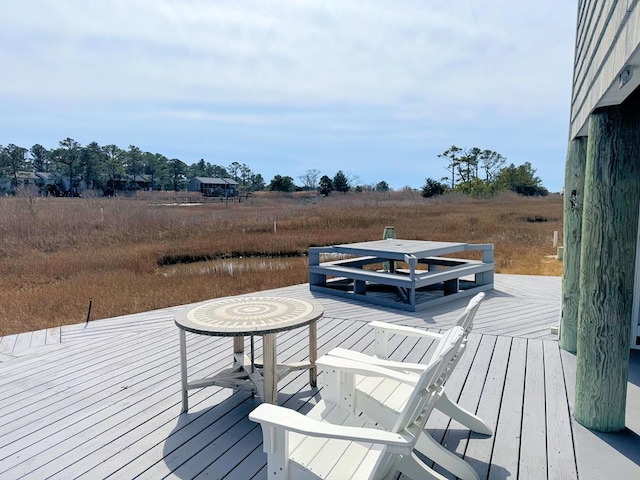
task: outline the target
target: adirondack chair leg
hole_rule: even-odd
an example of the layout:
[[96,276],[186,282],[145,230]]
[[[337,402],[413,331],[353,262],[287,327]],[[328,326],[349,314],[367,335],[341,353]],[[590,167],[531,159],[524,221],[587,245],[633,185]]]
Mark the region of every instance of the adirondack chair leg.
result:
[[477,433],[491,436],[493,434],[492,430],[482,419],[463,408],[456,403],[452,401],[447,397],[446,392],[443,392],[435,406],[435,408],[455,420]]
[[411,455],[402,457],[396,469],[407,477],[416,480],[449,480],[446,476],[441,475],[423,462],[412,452]]
[[479,480],[479,476],[469,464],[455,454],[445,448],[431,437],[427,432],[423,432],[419,437],[415,445],[415,449],[430,459],[462,480]]
[[269,480],[284,479],[289,479],[289,455],[288,434],[285,430],[271,426],[262,425],[263,431],[263,451],[268,455],[268,470],[267,474]]

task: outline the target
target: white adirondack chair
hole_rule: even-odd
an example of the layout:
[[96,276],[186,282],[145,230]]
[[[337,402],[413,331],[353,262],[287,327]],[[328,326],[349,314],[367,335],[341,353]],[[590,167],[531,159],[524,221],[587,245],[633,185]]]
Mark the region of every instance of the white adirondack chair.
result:
[[[417,380],[427,365],[392,361],[386,359],[389,334],[428,338],[441,342],[445,335],[412,328],[377,322],[370,323],[376,330],[376,357],[344,349],[333,349],[327,356],[341,359],[331,365],[333,369],[324,371],[323,379],[325,396],[331,393],[334,400],[342,406],[358,413],[362,412],[370,419],[390,429],[411,393],[411,384],[393,379],[353,374],[340,367],[342,359],[391,369],[407,374]],[[425,431],[416,444],[416,450],[464,480],[474,480],[478,478],[476,472],[464,461],[440,445]],[[440,390],[435,408],[476,432],[488,435],[492,434],[491,428],[481,419],[448,398],[443,385],[447,378],[443,376],[440,380]],[[481,292],[471,300],[465,310],[456,320],[456,326],[463,328],[465,332],[463,345],[466,345],[466,338],[472,327],[473,319],[484,296]],[[454,358],[452,367],[456,365],[460,356]],[[325,367],[332,362],[324,360]]]
[[261,424],[263,432],[263,447],[268,459],[268,478],[292,480],[306,479],[363,480],[382,479],[398,471],[415,480],[428,479],[445,480],[443,476],[436,472],[420,460],[413,450],[420,433],[439,396],[441,379],[447,376],[455,358],[463,347],[464,330],[460,327],[455,327],[445,334],[432,359],[418,377],[380,367],[333,357],[323,357],[316,362],[324,367],[323,360],[327,359],[331,363],[339,363],[344,372],[350,370],[352,374],[393,378],[398,382],[410,384],[412,391],[391,428],[386,430],[376,428],[364,418],[324,397],[308,414],[304,415],[289,409],[265,403],[259,406],[249,415],[250,419]]
[[[339,348],[332,349],[328,355],[371,364],[401,371],[407,373],[419,374],[426,368],[425,364],[392,361],[388,360],[388,341],[391,334],[397,335],[431,339],[439,342],[444,338],[442,334],[414,328],[375,321],[368,324],[375,329],[375,356],[366,355],[360,352]],[[356,402],[366,412],[381,412],[375,416],[378,421],[384,421],[386,417],[395,418],[394,412],[400,407],[387,401],[385,392],[396,389],[397,383],[390,379],[362,377],[355,380],[355,395],[359,398]],[[482,419],[450,400],[443,391],[435,408],[469,428],[475,432],[487,435],[492,435],[492,430]],[[473,320],[484,297],[485,293],[479,293],[471,299],[466,308],[455,320],[454,325],[462,327],[465,332],[465,343],[467,335],[472,331]]]

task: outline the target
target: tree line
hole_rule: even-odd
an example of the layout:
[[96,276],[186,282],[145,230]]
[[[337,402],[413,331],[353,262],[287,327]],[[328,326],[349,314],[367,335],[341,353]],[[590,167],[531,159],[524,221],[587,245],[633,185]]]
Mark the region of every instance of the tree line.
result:
[[448,161],[445,167],[448,174],[439,181],[432,178],[427,178],[422,189],[422,197],[429,197],[436,196],[450,191],[459,192],[469,195],[476,196],[490,195],[503,190],[509,190],[525,196],[546,196],[549,192],[542,184],[541,179],[535,175],[536,171],[528,161],[518,167],[512,163],[506,166],[506,158],[496,151],[474,147],[470,148],[463,148],[453,145],[437,156]]
[[[82,181],[85,189],[100,190],[107,194],[112,194],[118,191],[134,191],[140,189],[143,183],[147,189],[183,191],[191,177],[230,178],[238,182],[240,194],[267,189],[274,191],[289,192],[305,190],[316,190],[327,195],[334,191],[346,192],[352,189],[352,185],[358,178],[339,171],[333,178],[326,175],[320,177],[320,170],[311,169],[299,178],[303,185],[297,186],[291,176],[275,175],[268,185],[261,174],[253,172],[248,165],[234,161],[227,166],[212,164],[202,159],[190,165],[177,158],[169,158],[161,154],[144,151],[132,144],[126,150],[114,144],[104,145],[92,142],[84,146],[70,137],[59,141],[57,148],[48,149],[37,143],[29,149],[12,144],[0,147],[0,177],[10,179],[14,191],[19,185],[19,177],[22,172],[42,172],[53,173],[66,180],[67,188],[49,184],[49,190],[42,193],[71,195]],[[378,189],[388,190],[387,182],[379,182]]]
[[314,169],[309,169],[302,175],[298,177],[302,185],[296,185],[293,178],[289,176],[276,175],[267,188],[271,190],[287,192],[300,191],[316,191],[322,195],[328,195],[335,191],[343,193],[351,191],[386,191],[390,190],[389,186],[386,181],[380,181],[375,186],[371,185],[361,185],[357,176],[346,173],[340,170],[332,177],[325,175],[321,175],[320,170]]
[[233,162],[226,167],[209,163],[203,159],[191,165],[177,158],[169,158],[161,154],[142,151],[138,146],[130,145],[127,150],[112,144],[100,146],[96,141],[84,146],[70,137],[60,141],[56,148],[48,149],[37,143],[29,149],[12,144],[0,147],[0,176],[10,179],[14,188],[19,186],[18,176],[22,172],[43,172],[54,173],[67,180],[71,189],[81,181],[87,189],[101,190],[108,194],[124,190],[138,190],[143,182],[149,189],[183,191],[189,179],[196,176],[232,178],[239,183],[240,188],[250,191],[264,189],[265,183],[261,175],[255,173],[245,164]]
[[[71,138],[62,139],[56,148],[48,149],[37,143],[28,149],[12,144],[0,147],[0,177],[10,179],[14,189],[19,186],[19,173],[24,172],[53,172],[68,182],[68,191],[50,191],[41,193],[72,194],[74,187],[82,181],[86,189],[101,190],[106,194],[112,194],[118,191],[133,191],[143,188],[158,190],[184,190],[189,179],[195,177],[231,178],[237,182],[239,194],[267,189],[280,192],[314,191],[328,196],[333,192],[364,191],[390,191],[388,183],[383,180],[374,185],[361,185],[357,176],[339,170],[333,177],[321,174],[320,170],[310,169],[298,178],[300,186],[289,176],[277,175],[267,184],[261,174],[253,172],[248,165],[233,161],[226,167],[208,162],[202,159],[190,166],[178,158],[169,158],[161,154],[142,151],[138,146],[130,145],[126,150],[113,144],[100,146],[96,141],[84,146]],[[506,158],[497,152],[476,147],[468,149],[453,145],[437,157],[448,160],[446,167],[448,174],[439,180],[427,178],[422,188],[422,196],[429,197],[453,191],[475,196],[492,194],[500,190],[511,190],[524,195],[548,195],[547,191],[529,162],[519,166],[512,164],[505,166]]]

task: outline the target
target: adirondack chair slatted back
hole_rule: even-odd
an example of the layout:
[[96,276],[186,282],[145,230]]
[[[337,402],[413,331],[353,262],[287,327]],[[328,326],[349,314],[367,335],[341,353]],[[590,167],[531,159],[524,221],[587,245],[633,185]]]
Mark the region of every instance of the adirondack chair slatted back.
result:
[[[464,330],[466,336],[470,333],[473,327],[473,321],[481,303],[485,296],[485,293],[480,292],[471,299],[465,309],[455,320],[453,324],[455,326],[461,326]],[[377,327],[375,333],[375,357],[383,359],[389,359],[389,340],[392,333],[385,329]]]
[[397,419],[392,431],[399,432],[407,429],[415,423],[427,418],[436,401],[434,391],[446,380],[452,369],[452,363],[461,353],[462,344],[464,337],[464,331],[462,327],[455,326],[445,333],[425,370],[420,376],[411,395]]
[[463,327],[467,335],[471,332],[473,325],[473,321],[481,303],[486,293],[480,292],[472,298],[462,314],[457,317],[454,323],[454,325]]

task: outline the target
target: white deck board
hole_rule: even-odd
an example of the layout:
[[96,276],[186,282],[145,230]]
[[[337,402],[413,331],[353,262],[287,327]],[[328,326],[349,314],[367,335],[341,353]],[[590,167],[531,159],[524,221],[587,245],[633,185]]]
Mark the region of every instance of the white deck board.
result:
[[12,335],[7,335],[0,338],[0,353],[6,354],[10,354],[14,351],[14,347],[18,337],[17,333]]
[[[446,392],[448,397],[452,400],[458,402],[460,399],[464,385],[468,378],[468,375],[480,344],[481,338],[479,335],[470,335],[469,339],[467,343],[467,348],[446,385]],[[433,438],[449,447],[446,443],[448,430],[451,419],[436,409],[427,421],[427,428],[431,433]],[[460,405],[465,408],[470,408],[463,400]],[[452,451],[455,450],[457,445],[453,445]]]
[[[546,429],[548,465],[548,474],[549,478],[566,479],[576,478],[577,474],[575,462],[566,460],[564,452],[567,446],[573,443],[569,406],[566,401],[567,395],[566,386],[563,373],[560,351],[555,342],[544,342],[545,396],[545,402],[549,407],[546,413],[547,420]],[[566,408],[561,408],[566,404]]]
[[494,446],[488,478],[492,480],[502,479],[510,477],[518,479],[518,468],[519,460],[524,391],[525,370],[526,362],[526,339],[514,338],[512,341],[502,397],[500,411],[497,426],[494,432]]
[[[249,394],[213,386],[189,391],[190,412],[181,415],[178,334],[172,318],[180,306],[168,309],[69,326],[25,335],[7,337],[0,340],[0,453],[0,478],[16,479],[23,478],[189,478],[266,479],[261,429],[246,416],[260,401]],[[496,275],[496,291],[489,292],[478,313],[468,348],[446,386],[448,395],[479,415],[495,430],[493,437],[475,434],[436,411],[426,426],[446,447],[468,461],[483,479],[528,478],[590,479],[617,469],[628,478],[640,478],[640,461],[629,452],[640,451],[638,429],[633,422],[622,443],[587,431],[571,420],[576,357],[560,351],[549,329],[557,322],[561,285],[558,278]],[[306,284],[269,291],[268,295],[293,295],[300,298],[314,298],[325,307],[325,317],[318,322],[318,350],[321,355],[338,346],[373,354],[375,337],[367,322],[373,319],[437,330],[448,328],[467,303],[464,299],[420,312],[405,312],[311,292]],[[230,366],[232,339],[187,334],[189,378],[197,378]],[[280,404],[306,413],[320,398],[322,391],[308,386],[308,373],[300,370],[278,382]],[[278,361],[303,361],[307,355],[307,329],[302,328],[278,334]],[[391,359],[417,362],[428,359],[433,341],[390,337]],[[262,341],[256,336],[256,356],[262,355]],[[640,405],[632,401],[633,418],[639,415]]]
[[[546,434],[546,412],[544,371],[543,342],[528,341],[527,346],[524,398],[521,439],[521,445],[526,442],[525,448],[521,448],[518,478],[534,480],[547,477]],[[549,405],[549,409],[558,409],[557,405]]]
[[[497,337],[479,403],[476,413],[481,418],[490,426],[495,435],[489,437],[480,434],[470,433],[470,440],[465,455],[465,460],[474,468],[481,478],[487,479],[491,463],[491,459],[496,437],[495,433],[500,413],[506,374],[508,365],[512,339],[508,337]],[[502,467],[495,466],[494,470]]]
[[46,335],[46,344],[55,344],[60,343],[60,339],[61,329],[60,327],[53,327],[46,330],[47,334]]

